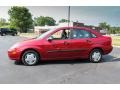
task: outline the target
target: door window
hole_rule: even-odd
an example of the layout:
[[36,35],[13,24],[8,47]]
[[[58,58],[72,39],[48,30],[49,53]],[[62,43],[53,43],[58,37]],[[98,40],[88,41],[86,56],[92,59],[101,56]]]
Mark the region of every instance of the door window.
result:
[[90,38],[91,36],[90,32],[84,30],[74,29],[72,31],[71,29],[70,37],[71,39],[82,38]]
[[53,40],[55,40],[68,39],[69,37],[69,30],[60,30],[56,32],[50,36]]

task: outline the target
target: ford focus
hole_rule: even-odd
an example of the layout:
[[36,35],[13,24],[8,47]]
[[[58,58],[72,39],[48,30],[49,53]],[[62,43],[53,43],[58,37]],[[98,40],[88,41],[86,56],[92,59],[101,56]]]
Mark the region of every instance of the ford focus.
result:
[[38,37],[33,39],[30,39],[25,41],[19,42],[12,46],[8,51],[8,55],[11,60],[22,61],[25,65],[29,65],[30,66],[38,64],[38,62],[44,61],[47,60],[62,60],[83,59],[87,59],[91,61],[92,62],[96,63],[101,61],[103,55],[108,54],[112,51],[112,42],[111,37],[103,35],[96,31],[88,28],[82,27],[63,27],[52,30],[50,30],[42,34]]

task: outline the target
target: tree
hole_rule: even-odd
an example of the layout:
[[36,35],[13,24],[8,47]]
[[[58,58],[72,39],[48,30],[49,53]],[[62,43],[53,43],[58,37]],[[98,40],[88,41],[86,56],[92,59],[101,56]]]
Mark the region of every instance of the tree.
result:
[[4,18],[0,18],[0,27],[3,27],[8,25],[8,24]]
[[62,19],[58,21],[60,22],[58,23],[62,23],[70,21],[66,19]]
[[46,23],[45,21],[45,25],[54,26],[56,21],[51,17],[47,17],[49,16],[45,17]]
[[10,24],[11,28],[16,28],[21,32],[25,32],[26,33],[31,27],[32,29],[33,23],[32,16],[28,9],[24,7],[12,6],[14,7],[10,7],[12,8],[8,11],[9,17],[10,15],[10,19],[8,20],[10,20]]
[[99,27],[103,28],[101,29],[106,29],[107,27],[107,23],[105,22],[101,22],[100,24],[99,22]]
[[111,29],[110,25],[105,22],[101,22],[100,24],[99,22],[99,27],[103,29],[107,30],[107,33],[110,33],[110,27]]
[[111,27],[110,31],[111,31],[112,34],[120,34],[120,27]]
[[50,26],[54,26],[56,21],[51,17],[45,16],[47,17],[41,16],[40,17],[34,18],[34,22],[35,26],[43,26],[47,25]]

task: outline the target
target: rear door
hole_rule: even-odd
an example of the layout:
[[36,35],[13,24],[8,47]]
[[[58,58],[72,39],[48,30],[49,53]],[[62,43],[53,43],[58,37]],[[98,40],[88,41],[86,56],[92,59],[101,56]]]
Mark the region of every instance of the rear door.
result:
[[85,30],[75,29],[71,29],[70,32],[69,38],[70,37],[67,41],[68,45],[67,46],[68,51],[69,51],[67,55],[68,55],[69,58],[70,56],[74,58],[76,57],[77,58],[82,57],[86,57],[88,55],[89,51],[89,50],[91,47],[93,43],[92,39],[91,41],[91,36],[90,32],[89,32]]

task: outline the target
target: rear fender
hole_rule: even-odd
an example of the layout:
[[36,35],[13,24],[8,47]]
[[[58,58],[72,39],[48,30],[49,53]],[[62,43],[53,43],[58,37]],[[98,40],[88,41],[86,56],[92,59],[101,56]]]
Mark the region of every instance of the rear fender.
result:
[[89,53],[94,49],[100,49],[104,55],[104,51],[103,47],[105,46],[101,45],[95,45],[93,46],[92,47],[89,52]]

